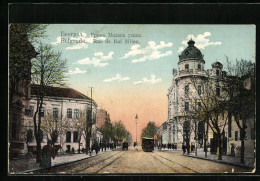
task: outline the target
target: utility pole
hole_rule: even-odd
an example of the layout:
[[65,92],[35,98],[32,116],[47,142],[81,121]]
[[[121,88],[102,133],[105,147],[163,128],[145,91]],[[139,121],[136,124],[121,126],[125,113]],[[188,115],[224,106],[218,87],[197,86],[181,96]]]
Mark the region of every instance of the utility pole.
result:
[[90,145],[90,140],[92,132],[92,101],[93,103],[92,98],[92,91],[93,87],[90,87],[91,91],[91,101],[90,116],[90,120],[88,120],[88,112],[87,110],[86,119],[86,135],[87,133],[86,138],[86,153],[87,155],[89,150],[91,154]]

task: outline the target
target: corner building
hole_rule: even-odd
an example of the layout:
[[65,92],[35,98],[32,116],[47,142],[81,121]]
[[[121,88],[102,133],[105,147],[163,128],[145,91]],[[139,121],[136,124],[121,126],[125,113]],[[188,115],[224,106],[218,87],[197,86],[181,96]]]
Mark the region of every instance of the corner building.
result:
[[[184,114],[186,110],[191,110],[194,105],[190,102],[193,98],[198,100],[196,107],[199,106],[199,101],[200,99],[198,95],[202,88],[200,84],[204,79],[209,79],[214,83],[212,89],[216,91],[216,95],[221,96],[222,92],[223,81],[226,77],[226,73],[223,69],[223,65],[219,62],[215,62],[211,65],[211,69],[205,70],[205,63],[204,56],[198,48],[194,46],[195,42],[191,40],[187,43],[188,47],[179,55],[178,70],[173,69],[173,76],[172,83],[168,91],[168,120],[162,124],[166,124],[164,134],[159,136],[161,136],[163,144],[171,143],[177,145],[178,150],[182,148],[182,144],[186,144],[193,145],[197,144],[197,148],[204,148],[204,139],[206,127],[207,126],[203,121],[195,120]],[[231,147],[234,145],[236,156],[240,155],[241,142],[239,139],[240,130],[231,116],[225,128],[225,132],[223,136],[223,154],[231,154]],[[253,116],[249,116],[250,120],[247,124],[247,130],[246,128],[247,136],[245,142],[245,157],[254,157],[254,147],[255,141],[254,134],[254,120]],[[209,127],[207,138],[207,145],[211,153],[217,153],[216,136]],[[191,81],[195,77],[197,81]],[[189,138],[189,142],[185,141]]]

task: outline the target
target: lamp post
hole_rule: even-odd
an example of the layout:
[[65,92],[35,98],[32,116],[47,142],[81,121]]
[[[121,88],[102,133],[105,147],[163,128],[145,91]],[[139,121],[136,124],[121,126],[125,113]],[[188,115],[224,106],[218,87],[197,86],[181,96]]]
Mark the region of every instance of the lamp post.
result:
[[137,143],[137,124],[138,120],[138,116],[137,113],[135,118],[136,122],[136,145]]

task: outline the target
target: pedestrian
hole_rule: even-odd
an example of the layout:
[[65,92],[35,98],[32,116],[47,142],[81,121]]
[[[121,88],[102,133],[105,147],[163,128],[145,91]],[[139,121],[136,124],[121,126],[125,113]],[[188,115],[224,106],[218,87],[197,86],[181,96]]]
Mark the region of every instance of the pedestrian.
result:
[[182,146],[183,154],[185,154],[186,150],[185,145],[183,143]]
[[51,166],[51,156],[54,160],[55,156],[55,150],[52,145],[52,141],[50,140],[48,140],[47,142],[47,146],[46,144],[42,149],[42,161],[41,159],[40,168],[41,166],[42,170],[44,169],[48,169],[48,172],[50,172]]
[[104,147],[106,153],[106,141],[104,141]]
[[96,141],[94,141],[94,148],[97,155],[99,150],[98,142]]

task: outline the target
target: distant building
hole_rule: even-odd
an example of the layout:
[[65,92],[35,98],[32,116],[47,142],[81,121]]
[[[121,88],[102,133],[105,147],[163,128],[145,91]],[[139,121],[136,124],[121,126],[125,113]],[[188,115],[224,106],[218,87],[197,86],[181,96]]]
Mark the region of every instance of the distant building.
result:
[[[86,148],[85,144],[85,140],[83,135],[80,136],[77,130],[73,126],[73,120],[78,119],[81,111],[89,112],[91,109],[91,99],[87,96],[71,88],[47,87],[47,92],[43,102],[43,107],[41,111],[42,119],[46,118],[46,116],[51,115],[51,118],[58,121],[59,123],[57,127],[54,123],[55,128],[51,128],[60,131],[56,144],[61,146],[63,152],[70,152],[73,150],[77,151],[79,147],[78,139],[81,138],[80,144],[81,149]],[[32,85],[31,90],[31,99],[30,103],[27,108],[28,109],[27,114],[25,118],[24,133],[30,129],[34,130],[33,127],[33,115],[36,109],[36,99],[35,94],[38,89],[38,85]],[[96,102],[92,99],[92,121],[93,119],[92,132],[91,143],[96,139],[100,138],[100,132],[96,129],[97,121],[97,106]],[[47,134],[42,131],[43,136],[42,143],[42,148],[47,142]],[[32,151],[36,151],[36,143],[34,139],[34,142],[29,145]],[[24,153],[27,153],[27,149],[25,146]],[[64,127],[64,131],[60,129]]]
[[100,127],[104,126],[106,121],[111,122],[110,117],[110,115],[106,110],[102,109],[98,109],[97,112],[97,128],[102,128]]

